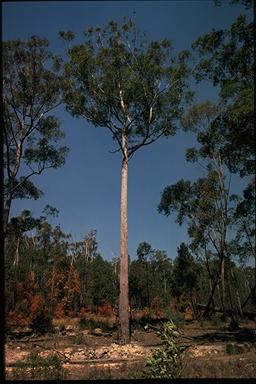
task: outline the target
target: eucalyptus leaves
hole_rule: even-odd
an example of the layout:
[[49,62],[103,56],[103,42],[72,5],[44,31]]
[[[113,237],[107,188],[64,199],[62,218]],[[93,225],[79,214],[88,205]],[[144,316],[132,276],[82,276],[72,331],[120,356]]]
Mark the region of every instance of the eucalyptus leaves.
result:
[[160,337],[163,342],[163,348],[154,350],[152,355],[150,359],[148,360],[146,365],[147,369],[147,373],[148,377],[153,378],[176,378],[181,375],[182,369],[181,350],[179,340],[181,335],[173,321],[169,321],[162,324],[158,332],[157,333]]

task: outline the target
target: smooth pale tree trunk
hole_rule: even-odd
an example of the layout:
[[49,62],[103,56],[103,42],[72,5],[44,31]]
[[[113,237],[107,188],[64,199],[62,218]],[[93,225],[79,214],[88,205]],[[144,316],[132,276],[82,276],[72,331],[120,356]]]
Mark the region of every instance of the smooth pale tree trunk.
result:
[[20,242],[20,238],[17,238],[16,243],[16,247],[15,256],[13,264],[14,267],[17,267],[19,263],[19,250]]
[[121,174],[121,229],[120,252],[120,283],[119,306],[119,312],[120,334],[120,344],[126,344],[130,342],[129,321],[129,303],[128,280],[128,239],[127,216],[127,191],[128,169],[128,159],[127,154],[126,139],[124,133],[122,140],[123,148],[123,154]]
[[221,262],[221,296],[222,306],[224,317],[225,315],[225,260],[224,255],[222,255]]

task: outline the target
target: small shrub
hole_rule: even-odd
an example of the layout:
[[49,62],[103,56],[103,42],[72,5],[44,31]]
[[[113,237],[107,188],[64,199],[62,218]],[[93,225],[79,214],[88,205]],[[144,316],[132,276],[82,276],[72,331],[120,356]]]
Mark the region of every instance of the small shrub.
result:
[[113,309],[111,305],[112,304],[107,303],[103,303],[99,306],[98,310],[98,314],[102,316],[105,316],[110,317],[114,315]]
[[165,306],[163,312],[163,317],[167,319],[170,319],[171,317],[171,311],[169,307],[167,306]]
[[80,334],[79,334],[75,336],[72,337],[72,340],[73,344],[82,345],[86,345],[87,343],[87,341],[84,335],[82,333]]
[[163,312],[162,308],[163,306],[163,302],[162,298],[156,297],[155,296],[152,300],[150,310],[151,317],[162,318],[163,316]]
[[151,358],[147,361],[146,368],[146,372],[149,378],[178,378],[181,374],[183,367],[182,368],[181,352],[180,348],[179,343],[180,334],[176,326],[172,320],[161,325],[160,329],[157,333],[160,337],[163,342],[163,349],[157,349],[153,351]]
[[89,329],[93,329],[95,328],[94,323],[94,321],[93,320],[82,317],[79,320],[79,326],[80,330]]
[[50,355],[44,358],[39,355],[35,352],[32,352],[24,361],[20,361],[16,362],[15,367],[13,371],[13,375],[15,379],[23,379],[48,380],[60,380],[65,379],[65,371],[63,367],[62,368],[62,363],[58,356],[54,355]]
[[29,322],[29,319],[23,313],[19,313],[16,311],[11,311],[7,314],[6,319],[6,325],[10,328],[13,326],[28,326]]
[[236,345],[233,343],[227,343],[226,346],[226,353],[230,355],[236,354],[237,352]]
[[46,309],[43,309],[36,314],[31,322],[31,329],[35,332],[42,334],[49,332],[52,332],[53,330],[52,318]]
[[80,330],[89,329],[101,328],[103,331],[107,332],[115,330],[117,328],[115,324],[111,325],[109,325],[107,321],[104,321],[100,320],[81,317],[79,321],[79,326]]
[[184,324],[184,320],[182,314],[180,312],[176,312],[172,317],[172,322],[177,326],[175,327],[181,328]]

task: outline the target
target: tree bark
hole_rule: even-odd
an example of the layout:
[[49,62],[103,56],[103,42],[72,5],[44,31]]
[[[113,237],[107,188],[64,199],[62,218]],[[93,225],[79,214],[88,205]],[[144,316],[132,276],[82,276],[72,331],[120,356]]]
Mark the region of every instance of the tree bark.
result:
[[10,209],[11,209],[12,197],[11,193],[9,192],[4,205],[3,220],[3,230],[4,238],[6,237],[8,221],[9,221]]
[[123,154],[121,176],[121,229],[120,252],[120,284],[119,307],[120,336],[120,344],[126,344],[130,342],[129,321],[129,309],[128,276],[128,240],[127,217],[127,190],[128,168],[128,162],[125,132],[123,132],[122,138],[123,150]]
[[225,259],[223,254],[221,257],[221,271],[220,275],[221,279],[221,298],[223,313],[225,317],[225,300],[226,302],[225,293]]
[[205,307],[204,314],[203,312],[203,317],[207,317],[209,312],[210,306],[213,301],[213,298],[216,287],[219,281],[219,277],[218,275],[214,282],[211,293],[210,294],[207,305]]
[[241,302],[241,300],[238,287],[238,283],[233,271],[232,267],[230,267],[231,276],[233,280],[234,283],[236,296],[238,308],[240,316],[244,317],[243,316],[243,312]]
[[16,240],[16,245],[15,256],[13,264],[14,267],[17,267],[19,263],[19,250],[20,242],[20,238],[19,236]]

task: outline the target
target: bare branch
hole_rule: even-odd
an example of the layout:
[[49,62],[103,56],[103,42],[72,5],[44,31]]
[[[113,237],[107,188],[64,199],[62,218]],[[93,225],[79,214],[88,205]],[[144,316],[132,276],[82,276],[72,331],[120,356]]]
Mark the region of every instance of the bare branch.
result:
[[14,191],[23,184],[31,177],[34,175],[40,175],[45,169],[49,169],[54,167],[52,166],[44,166],[43,168],[42,166],[40,170],[31,172],[30,174],[25,177],[24,178],[24,179],[12,188],[11,193],[13,194]]
[[152,139],[147,142],[147,140],[149,137],[148,132],[144,139],[138,144],[132,147],[128,148],[128,157],[130,158],[137,150],[143,146],[149,145],[150,144],[158,140],[162,135],[162,130],[159,134]]
[[[118,136],[116,131],[115,131],[114,127],[112,127],[109,125],[107,125],[107,127],[111,132],[114,136],[118,143],[120,149],[121,149],[123,156],[125,156],[124,150],[122,146],[122,144]],[[110,122],[111,125],[114,123]]]

